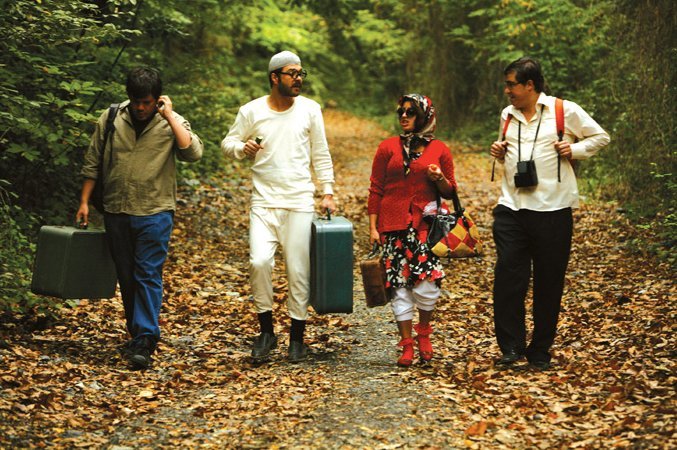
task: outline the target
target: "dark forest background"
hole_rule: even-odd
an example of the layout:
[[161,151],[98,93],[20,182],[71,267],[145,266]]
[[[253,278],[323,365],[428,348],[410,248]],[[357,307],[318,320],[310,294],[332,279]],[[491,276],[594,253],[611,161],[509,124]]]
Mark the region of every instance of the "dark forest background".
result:
[[76,211],[81,180],[78,173],[96,118],[109,103],[123,100],[125,72],[136,65],[151,65],[161,69],[166,92],[206,144],[206,155],[200,164],[180,166],[182,183],[206,183],[241,177],[240,163],[222,160],[218,147],[240,105],[267,92],[266,67],[271,54],[284,49],[297,51],[309,73],[304,92],[328,108],[338,108],[395,127],[394,106],[400,94],[413,91],[429,95],[439,110],[438,136],[484,152],[498,134],[498,113],[507,103],[502,91],[502,69],[508,62],[527,54],[541,60],[551,94],[578,102],[611,134],[612,144],[594,158],[579,165],[580,185],[586,195],[617,203],[645,234],[627,244],[675,261],[671,250],[675,235],[675,157],[670,142],[675,140],[675,111],[676,9],[674,0],[344,0],[322,1],[294,0],[0,0],[0,7],[0,264],[0,309],[10,314],[45,313],[58,306],[29,293],[35,239],[40,224],[69,224]]

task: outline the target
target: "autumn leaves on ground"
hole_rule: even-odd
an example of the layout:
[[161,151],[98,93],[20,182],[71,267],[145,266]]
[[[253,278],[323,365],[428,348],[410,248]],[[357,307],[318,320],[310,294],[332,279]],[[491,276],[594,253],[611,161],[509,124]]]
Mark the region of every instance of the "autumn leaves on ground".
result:
[[368,252],[366,201],[371,158],[384,132],[373,124],[329,110],[325,118],[337,175],[340,213],[353,222],[355,242],[354,314],[312,316],[306,334],[313,354],[308,362],[292,365],[285,360],[289,324],[286,315],[284,270],[281,264],[275,269],[275,321],[282,342],[269,364],[254,366],[247,361],[251,339],[257,332],[247,281],[247,228],[249,184],[228,181],[183,188],[166,272],[165,299],[162,316],[163,337],[152,369],[142,373],[128,370],[117,349],[125,340],[121,299],[82,301],[77,306],[64,308],[59,322],[43,331],[27,330],[17,323],[0,323],[0,446],[4,448],[267,448],[674,448],[675,364],[673,271],[668,267],[629,251],[629,243],[637,232],[613,205],[590,202],[575,212],[575,234],[552,370],[534,373],[523,366],[498,371],[492,363],[498,352],[492,332],[491,285],[495,252],[490,235],[491,209],[497,200],[498,186],[487,181],[491,163],[486,155],[453,146],[461,199],[482,227],[487,253],[483,259],[455,261],[447,266],[443,297],[438,304],[433,339],[436,355],[430,367],[397,368],[396,327],[389,307],[366,309],[357,263]]

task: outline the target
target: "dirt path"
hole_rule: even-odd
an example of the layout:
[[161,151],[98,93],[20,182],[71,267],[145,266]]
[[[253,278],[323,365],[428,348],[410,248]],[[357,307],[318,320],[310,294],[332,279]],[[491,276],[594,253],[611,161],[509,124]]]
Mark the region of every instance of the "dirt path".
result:
[[[183,190],[166,273],[166,299],[162,314],[163,338],[152,371],[129,372],[116,349],[124,339],[121,300],[84,301],[63,311],[63,321],[44,331],[27,332],[14,323],[0,325],[0,448],[130,448],[554,448],[674,448],[675,319],[673,273],[670,268],[627,252],[635,231],[613,205],[587,204],[575,213],[576,234],[552,370],[540,374],[521,369],[497,372],[492,363],[498,352],[492,329],[491,289],[494,254],[489,228],[499,186],[488,183],[489,159],[482,155],[453,148],[462,199],[483,228],[488,253],[484,259],[458,261],[448,267],[433,337],[437,354],[431,367],[397,368],[396,328],[389,307],[366,309],[356,263],[353,315],[312,315],[307,332],[313,355],[307,362],[291,366],[285,359],[288,333],[283,266],[275,268],[276,328],[282,342],[269,364],[252,367],[247,358],[256,326],[247,284],[247,205],[250,187],[227,181]],[[356,262],[367,253],[366,197],[371,158],[384,132],[374,125],[330,110],[325,117],[337,173],[341,213],[354,223]]]

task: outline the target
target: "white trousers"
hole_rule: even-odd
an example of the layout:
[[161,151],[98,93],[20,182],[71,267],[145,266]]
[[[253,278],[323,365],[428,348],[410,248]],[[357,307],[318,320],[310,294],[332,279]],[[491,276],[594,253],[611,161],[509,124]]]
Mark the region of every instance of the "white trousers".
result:
[[257,314],[273,310],[273,299],[272,273],[275,263],[275,252],[280,244],[286,265],[286,273],[288,281],[288,299],[287,304],[289,315],[295,320],[306,320],[308,316],[310,277],[310,250],[311,228],[314,213],[293,211],[287,209],[252,207],[250,214],[250,281],[254,298],[255,307]]
[[425,280],[418,283],[412,288],[397,288],[393,289],[393,296],[391,302],[391,306],[394,314],[397,321],[403,321],[412,320],[415,308],[425,311],[432,311],[441,293],[440,289],[435,282]]

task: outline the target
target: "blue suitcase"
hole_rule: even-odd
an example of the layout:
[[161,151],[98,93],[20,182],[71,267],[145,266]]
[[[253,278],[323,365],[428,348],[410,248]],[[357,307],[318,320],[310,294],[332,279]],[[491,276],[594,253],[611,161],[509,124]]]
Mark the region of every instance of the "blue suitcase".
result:
[[328,217],[316,218],[312,221],[311,238],[311,267],[310,302],[317,314],[336,313],[353,313],[353,224],[344,217]]
[[32,275],[31,291],[36,294],[51,296],[63,299],[93,299],[114,297],[117,279],[115,267],[110,253],[104,229],[81,229],[69,226],[42,226],[39,231],[36,256]]

